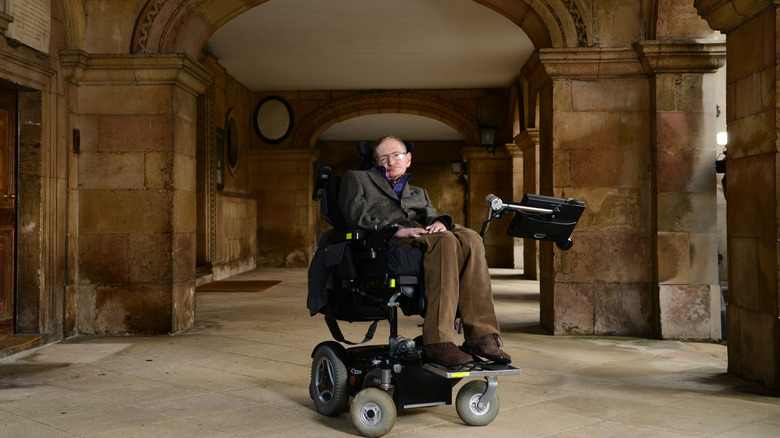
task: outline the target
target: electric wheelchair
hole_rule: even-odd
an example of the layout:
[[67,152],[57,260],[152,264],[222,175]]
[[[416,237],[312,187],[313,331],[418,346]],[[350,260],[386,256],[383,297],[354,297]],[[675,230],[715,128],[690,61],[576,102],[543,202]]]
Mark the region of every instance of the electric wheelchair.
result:
[[[521,369],[487,361],[476,361],[466,367],[451,369],[424,361],[422,338],[408,339],[398,335],[398,310],[407,315],[425,315],[425,298],[422,268],[422,251],[415,248],[398,248],[389,244],[398,227],[394,224],[378,230],[349,230],[339,208],[338,195],[340,178],[334,175],[328,166],[319,168],[314,187],[313,199],[320,201],[324,217],[334,227],[323,235],[309,269],[309,290],[308,307],[311,314],[322,313],[334,340],[317,344],[312,353],[310,395],[318,412],[327,416],[336,416],[348,410],[354,427],[364,436],[377,437],[388,433],[395,423],[398,410],[411,408],[452,404],[452,389],[462,379],[472,377],[485,379],[467,382],[458,392],[455,402],[457,414],[468,425],[479,426],[489,424],[499,412],[499,399],[496,393],[498,376],[519,374]],[[483,236],[490,221],[511,212],[516,213],[508,232],[512,236],[553,241],[564,251],[572,246],[571,234],[584,208],[580,201],[527,195],[520,204],[506,203],[490,194],[487,199],[489,212],[482,229]],[[337,321],[372,322],[363,341],[355,343],[345,340]],[[372,340],[378,321],[389,321],[390,333],[388,343],[381,345],[358,345]],[[357,148],[363,158],[363,169],[371,165],[371,155],[367,143],[361,142]],[[412,151],[415,144],[406,141],[407,150]]]

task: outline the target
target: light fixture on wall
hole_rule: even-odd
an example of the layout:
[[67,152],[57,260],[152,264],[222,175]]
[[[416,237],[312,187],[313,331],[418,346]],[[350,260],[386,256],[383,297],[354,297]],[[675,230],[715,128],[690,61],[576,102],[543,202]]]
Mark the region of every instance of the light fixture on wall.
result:
[[717,174],[723,174],[723,179],[722,177],[721,182],[724,198],[728,199],[727,198],[727,186],[726,182],[727,178],[726,172],[727,166],[727,150],[728,136],[726,131],[717,133],[716,139],[718,146],[723,148],[721,154],[717,157],[714,166]]
[[716,139],[718,146],[723,148],[721,154],[717,158],[715,164],[716,173],[725,173],[726,171],[727,152],[728,136],[727,132],[718,132]]
[[494,153],[496,148],[495,141],[495,137],[498,126],[494,125],[480,124],[479,128],[481,145],[487,149],[489,153]]
[[451,170],[453,174],[458,176],[462,176],[465,169],[464,168],[464,161],[460,160],[451,160]]

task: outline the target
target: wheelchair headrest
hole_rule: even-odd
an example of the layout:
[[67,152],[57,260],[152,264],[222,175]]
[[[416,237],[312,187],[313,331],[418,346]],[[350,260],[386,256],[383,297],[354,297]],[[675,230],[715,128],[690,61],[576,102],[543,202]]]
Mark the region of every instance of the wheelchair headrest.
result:
[[[357,146],[357,149],[362,159],[361,170],[366,170],[374,167],[371,147],[369,142],[365,141],[360,141]],[[404,141],[405,147],[406,145],[407,152],[413,152],[415,146],[414,142],[410,141]]]

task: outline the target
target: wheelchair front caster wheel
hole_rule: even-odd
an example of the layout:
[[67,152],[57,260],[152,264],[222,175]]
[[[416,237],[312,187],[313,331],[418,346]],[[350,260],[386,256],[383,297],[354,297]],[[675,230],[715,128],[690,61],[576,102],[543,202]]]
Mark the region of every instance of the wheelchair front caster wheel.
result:
[[573,245],[573,239],[570,237],[568,237],[567,241],[562,243],[560,242],[556,242],[556,246],[560,249],[565,251],[570,249]]
[[358,392],[351,402],[350,415],[353,424],[362,435],[368,437],[381,437],[390,431],[393,427],[395,423],[397,414],[395,404],[391,396],[385,392],[377,388],[369,387]]
[[348,384],[348,375],[345,365],[336,351],[330,345],[324,344],[317,347],[314,353],[311,372],[310,394],[318,412],[327,416],[336,416],[344,412],[349,401]]
[[484,381],[470,381],[463,386],[459,391],[456,398],[456,410],[460,418],[467,424],[471,426],[483,426],[492,422],[498,414],[500,408],[498,395],[494,394],[491,400],[485,403],[480,404],[480,399],[487,388],[487,383]]

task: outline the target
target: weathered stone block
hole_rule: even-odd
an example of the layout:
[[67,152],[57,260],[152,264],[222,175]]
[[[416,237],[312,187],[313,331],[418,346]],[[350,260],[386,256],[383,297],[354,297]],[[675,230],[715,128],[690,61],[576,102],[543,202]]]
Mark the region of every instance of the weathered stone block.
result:
[[163,114],[153,114],[149,115],[104,115],[100,117],[99,128],[99,150],[103,152],[125,152],[168,151],[172,150],[172,133],[171,116]]
[[195,321],[195,279],[174,284],[173,291],[173,320],[172,331],[177,332],[190,327]]
[[196,158],[182,154],[173,154],[173,177],[174,189],[192,192],[196,192]]
[[729,305],[731,305],[756,311],[760,309],[759,294],[759,278],[758,241],[753,238],[742,238],[734,236],[728,237],[729,259]]
[[776,387],[780,366],[777,356],[775,347],[779,341],[777,337],[780,332],[780,324],[777,317],[777,310],[770,313],[751,311],[747,309],[740,309],[740,331],[736,337],[740,345],[740,351],[741,376],[750,381],[759,382],[768,387]]
[[178,233],[173,235],[173,256],[172,260],[173,274],[173,280],[175,283],[182,282],[194,279],[196,262],[195,233]]
[[173,163],[172,158],[173,154],[170,152],[150,152],[144,154],[145,160],[144,166],[145,188],[148,190],[168,190],[174,188],[173,173]]
[[553,330],[555,335],[586,335],[594,333],[593,283],[556,283],[554,286],[554,296],[553,301],[554,317]]
[[78,157],[79,169],[79,176],[78,181],[81,188],[89,190],[136,189],[144,189],[144,155],[140,153],[83,153]]
[[649,104],[649,93],[646,79],[622,79],[618,81],[613,80],[601,81],[581,81],[575,80],[571,82],[572,106],[573,111],[645,111]]
[[687,284],[690,280],[690,270],[691,258],[690,260],[688,233],[658,232],[657,237],[657,256],[658,282],[661,284]]
[[145,191],[125,191],[85,190],[80,192],[79,229],[81,233],[163,233],[171,231],[171,207],[170,197],[167,192]]
[[79,104],[81,108],[90,108],[90,114],[124,114],[128,115],[151,114],[165,114],[171,112],[171,100],[170,87],[165,85],[153,86],[119,85],[112,84],[106,85],[87,86],[83,85],[79,87]]
[[727,219],[729,235],[735,237],[752,237],[764,239],[777,239],[777,220],[776,183],[775,170],[776,166],[774,154],[728,160],[728,188]]
[[686,192],[691,182],[691,178],[693,174],[693,159],[694,155],[693,151],[687,150],[681,150],[674,152],[670,150],[661,150],[656,153],[656,162],[657,190],[660,192]]
[[172,283],[172,235],[168,233],[146,234],[134,233],[129,236],[129,251],[130,281],[134,283],[167,284]]
[[625,283],[623,284],[595,284],[593,291],[594,313],[594,333],[600,335],[612,335],[627,334],[643,336],[652,334],[651,317],[652,313],[650,296],[648,284],[635,284]]
[[78,279],[80,284],[122,284],[128,282],[128,237],[124,234],[80,234],[78,240]]
[[710,326],[712,311],[710,304],[710,285],[701,286],[691,285],[659,285],[659,303],[662,338],[687,339],[710,339]]
[[172,292],[171,285],[151,285],[133,284],[128,286],[99,286],[95,288],[95,311],[94,334],[116,334],[120,333],[139,334],[166,334],[172,332]]
[[608,111],[566,112],[555,111],[553,115],[553,128],[555,145],[555,149],[582,149],[586,150],[601,149],[608,149],[615,150],[620,149],[620,113],[616,111],[612,112]]
[[178,190],[173,193],[173,233],[184,233],[195,232],[197,227],[196,193],[192,192]]
[[716,233],[688,233],[688,239],[690,246],[689,250],[691,263],[690,268],[690,284],[701,284],[718,285],[718,237]]
[[572,179],[571,184],[577,187],[639,187],[644,185],[648,177],[646,158],[646,153],[638,150],[609,150],[598,149],[594,150],[571,150],[571,169]]
[[714,193],[690,193],[670,192],[657,194],[657,204],[658,230],[671,231],[704,233],[715,232],[717,224],[716,201]]
[[649,259],[650,251],[650,244],[648,236],[642,233],[574,232],[574,246],[568,251],[556,251],[554,259],[556,281],[567,282],[590,282],[594,278],[598,278],[600,282],[619,283],[639,283],[649,281],[651,276]]
[[619,187],[621,188],[574,188],[566,190],[566,196],[585,202],[586,207],[576,227],[576,232],[593,231],[626,232],[644,231],[649,230],[648,208],[646,204],[647,193],[641,189],[637,188]]

